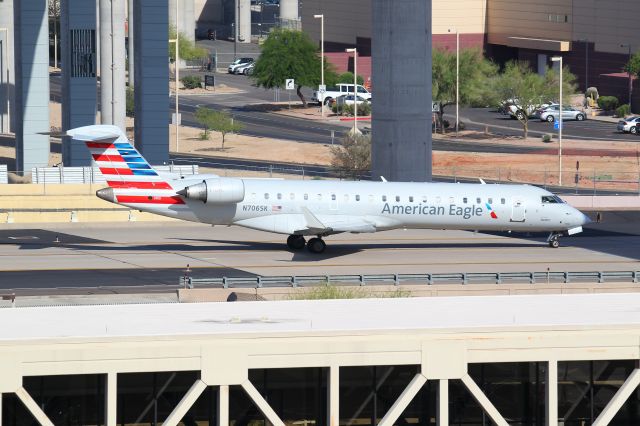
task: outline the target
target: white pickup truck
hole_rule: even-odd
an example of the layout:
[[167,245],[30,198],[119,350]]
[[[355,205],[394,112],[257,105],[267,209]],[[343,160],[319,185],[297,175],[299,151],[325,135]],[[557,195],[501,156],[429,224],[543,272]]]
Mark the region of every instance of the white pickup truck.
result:
[[[344,95],[353,94],[354,90],[354,84],[340,83],[339,85],[327,87],[327,90],[323,92],[318,91],[314,91],[312,97],[313,102],[323,103],[327,105],[340,96]],[[358,96],[367,100],[371,100],[372,95],[366,88],[359,84],[357,87]]]

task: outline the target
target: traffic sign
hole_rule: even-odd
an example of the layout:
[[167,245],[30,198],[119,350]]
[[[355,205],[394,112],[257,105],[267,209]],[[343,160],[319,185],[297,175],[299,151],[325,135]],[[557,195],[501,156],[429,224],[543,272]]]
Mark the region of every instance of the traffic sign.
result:
[[560,122],[556,120],[555,122],[554,120],[554,128],[555,130],[559,130],[560,128]]
[[326,85],[319,85],[319,87],[318,91],[322,93],[326,92]]
[[294,90],[295,88],[295,83],[294,79],[286,79],[286,90]]

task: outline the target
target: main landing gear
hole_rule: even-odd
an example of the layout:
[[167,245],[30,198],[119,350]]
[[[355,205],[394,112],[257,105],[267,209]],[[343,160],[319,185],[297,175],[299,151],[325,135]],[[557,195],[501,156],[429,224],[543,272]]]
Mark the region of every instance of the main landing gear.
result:
[[553,248],[557,248],[561,245],[559,239],[562,234],[557,232],[552,232],[549,236],[547,240],[549,247]]
[[289,249],[293,251],[297,251],[301,250],[306,246],[309,252],[316,254],[319,254],[324,252],[326,248],[326,243],[319,237],[313,237],[307,243],[302,235],[290,235],[287,239],[287,245]]

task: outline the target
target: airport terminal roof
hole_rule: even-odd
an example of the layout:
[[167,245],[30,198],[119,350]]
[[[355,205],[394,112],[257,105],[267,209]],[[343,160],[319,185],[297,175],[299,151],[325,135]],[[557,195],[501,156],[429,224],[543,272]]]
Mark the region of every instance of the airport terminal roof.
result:
[[407,330],[442,331],[475,331],[532,329],[587,329],[625,326],[636,327],[640,325],[640,294],[589,294],[583,295],[481,296],[459,297],[297,301],[124,305],[115,305],[0,309],[0,341],[65,339],[84,338],[96,339],[107,338],[211,335],[216,336],[281,334],[356,334],[376,332],[391,333]]

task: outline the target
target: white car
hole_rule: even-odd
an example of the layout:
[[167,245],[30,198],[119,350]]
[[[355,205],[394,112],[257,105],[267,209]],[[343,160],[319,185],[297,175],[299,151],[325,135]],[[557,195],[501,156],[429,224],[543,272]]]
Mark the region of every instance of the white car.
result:
[[[354,84],[341,83],[333,87],[327,87],[325,92],[314,91],[312,97],[312,101],[328,105],[340,96],[349,94],[353,95],[354,91]],[[358,96],[367,100],[371,98],[372,94],[362,85],[358,85],[357,90]]]
[[629,116],[618,122],[617,129],[620,132],[625,133],[640,134],[640,116]]
[[[552,105],[548,107],[543,109],[539,112],[539,116],[541,121],[546,121],[552,123],[559,119],[559,105]],[[583,121],[586,117],[585,113],[572,107],[567,107],[563,106],[562,116],[562,120],[570,120]]]
[[[354,103],[354,96],[355,95],[352,94],[348,95],[343,95],[336,98],[336,103],[339,105],[353,105]],[[356,101],[358,105],[362,104],[366,102],[371,102],[371,99],[367,99],[361,96],[357,96],[357,101]]]
[[[523,120],[525,112],[521,106],[516,103],[508,103],[506,108],[506,112],[510,117],[514,119]],[[530,105],[527,109],[527,118],[535,117],[538,110],[540,109],[544,109],[553,104],[550,103],[544,103],[536,106]]]
[[248,65],[254,61],[254,59],[249,57],[245,57],[243,58],[239,58],[229,65],[228,69],[228,73],[234,74],[236,69],[239,67]]

